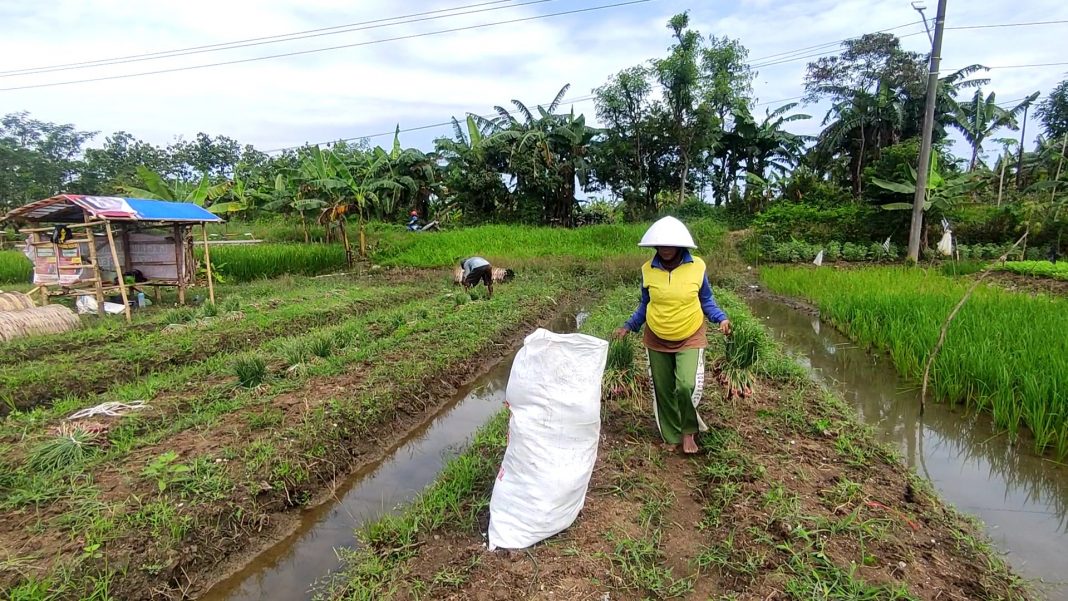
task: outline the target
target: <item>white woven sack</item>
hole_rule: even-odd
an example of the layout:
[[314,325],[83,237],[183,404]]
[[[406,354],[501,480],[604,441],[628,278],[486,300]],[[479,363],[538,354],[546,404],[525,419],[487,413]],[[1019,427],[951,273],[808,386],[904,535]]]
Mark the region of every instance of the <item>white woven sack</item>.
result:
[[508,445],[493,491],[490,505],[489,548],[519,549],[528,547],[562,531],[571,525],[581,511],[596,458],[600,431],[601,384],[608,353],[608,342],[583,334],[558,334],[539,329],[527,337],[512,366],[506,396],[511,411]]

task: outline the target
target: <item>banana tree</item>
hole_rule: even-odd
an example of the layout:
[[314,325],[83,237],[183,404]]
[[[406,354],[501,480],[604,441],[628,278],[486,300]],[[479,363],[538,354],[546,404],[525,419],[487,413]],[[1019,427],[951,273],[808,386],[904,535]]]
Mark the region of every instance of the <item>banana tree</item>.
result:
[[231,189],[232,182],[227,181],[213,186],[206,175],[196,184],[180,180],[176,180],[172,183],[167,182],[163,177],[139,164],[136,168],[136,172],[144,187],[121,186],[119,190],[132,197],[177,202],[189,202],[202,206],[223,196]]
[[[970,173],[960,174],[947,177],[943,175],[940,169],[940,161],[936,153],[932,153],[930,167],[926,189],[924,208],[925,212],[933,209],[941,213],[950,210],[963,195],[975,188],[978,180]],[[916,170],[909,165],[908,178],[903,181],[893,182],[872,177],[872,183],[881,188],[907,195],[911,197],[915,196],[917,175]],[[911,202],[897,202],[882,205],[883,210],[910,210],[914,207]]]
[[232,200],[212,203],[207,209],[214,214],[224,216],[231,216],[242,214],[247,218],[256,210],[256,194],[246,179],[235,176],[231,186],[228,191]]

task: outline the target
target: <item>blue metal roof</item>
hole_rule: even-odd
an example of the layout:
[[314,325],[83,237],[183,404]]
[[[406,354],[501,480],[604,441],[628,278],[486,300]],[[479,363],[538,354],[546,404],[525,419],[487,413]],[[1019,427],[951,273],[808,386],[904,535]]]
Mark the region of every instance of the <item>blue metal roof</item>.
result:
[[185,221],[209,222],[223,221],[220,217],[195,204],[131,198],[127,198],[126,202],[137,214],[140,220],[149,221]]
[[32,222],[78,222],[83,220],[83,211],[98,219],[128,221],[171,222],[198,223],[223,221],[220,217],[197,205],[191,203],[129,198],[74,195],[59,195],[54,197],[34,202],[11,211],[3,218],[7,220],[21,219]]

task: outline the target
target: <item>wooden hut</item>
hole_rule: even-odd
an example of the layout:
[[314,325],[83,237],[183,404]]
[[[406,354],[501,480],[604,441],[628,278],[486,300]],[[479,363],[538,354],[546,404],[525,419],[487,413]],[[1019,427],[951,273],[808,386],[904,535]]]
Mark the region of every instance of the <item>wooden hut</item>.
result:
[[[29,204],[9,212],[2,220],[22,226],[19,232],[26,236],[25,253],[34,264],[32,296],[39,296],[43,306],[54,296],[95,296],[99,314],[104,315],[105,294],[118,292],[124,304],[126,319],[130,321],[130,301],[133,289],[152,287],[158,293],[160,287],[177,287],[180,302],[185,303],[186,289],[196,282],[197,264],[193,252],[194,227],[200,225],[204,248],[204,257],[210,301],[215,302],[206,223],[222,221],[219,217],[196,204],[128,198],[87,196],[63,194]],[[135,281],[127,283],[132,275]]]

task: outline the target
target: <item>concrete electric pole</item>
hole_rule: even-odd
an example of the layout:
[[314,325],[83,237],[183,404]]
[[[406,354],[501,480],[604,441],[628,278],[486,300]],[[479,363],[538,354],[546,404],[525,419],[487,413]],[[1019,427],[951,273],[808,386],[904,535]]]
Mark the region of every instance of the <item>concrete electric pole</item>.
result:
[[926,198],[926,192],[933,138],[934,117],[938,91],[939,73],[947,0],[939,0],[938,4],[929,70],[919,162],[917,169],[917,177],[908,248],[908,258],[913,261],[919,261],[920,243]]

